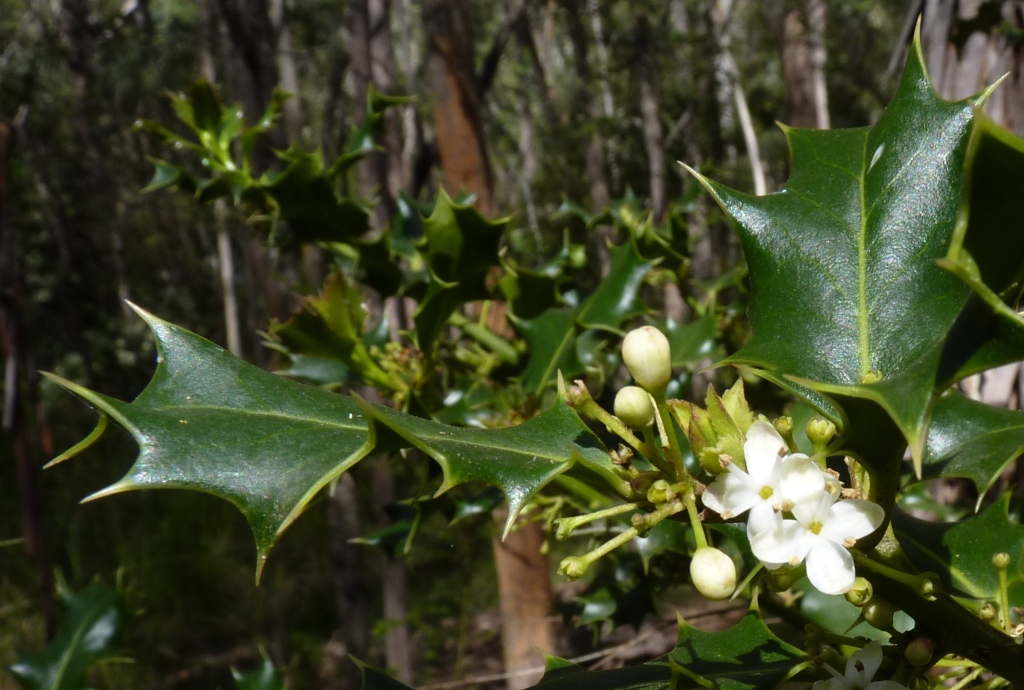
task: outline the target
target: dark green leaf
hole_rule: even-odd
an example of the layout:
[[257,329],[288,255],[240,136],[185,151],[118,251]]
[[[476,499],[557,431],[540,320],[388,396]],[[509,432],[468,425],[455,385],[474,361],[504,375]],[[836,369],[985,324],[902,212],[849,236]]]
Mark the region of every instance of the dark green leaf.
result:
[[[915,40],[899,89],[885,113],[874,127],[831,131],[785,129],[793,159],[792,174],[783,191],[756,198],[700,178],[736,226],[749,264],[751,291],[748,312],[753,330],[752,338],[731,360],[797,377],[812,389],[876,401],[897,421],[919,463],[942,344],[967,299],[968,290],[935,264],[949,249],[959,205],[964,161],[974,116],[973,101],[949,103],[938,97],[925,72],[919,40]],[[913,314],[913,328],[907,328],[908,315]]]
[[426,259],[430,274],[429,286],[414,316],[420,349],[429,354],[438,335],[453,312],[467,302],[489,298],[491,293],[485,281],[492,267],[498,266],[498,245],[507,221],[488,221],[473,206],[454,203],[442,189],[432,215],[423,221],[424,235],[421,251]]
[[1009,493],[1004,493],[998,500],[978,516],[955,523],[935,523],[916,519],[901,511],[895,511],[892,520],[893,529],[906,555],[920,571],[935,571],[942,580],[945,591],[955,596],[966,597],[978,601],[999,601],[999,583],[997,571],[992,562],[993,555],[1002,552],[1009,553],[1011,561],[1007,571],[1011,606],[1024,606],[1024,527],[1009,520]]
[[363,404],[364,409],[373,422],[373,430],[380,425],[396,433],[408,443],[434,458],[442,466],[444,481],[437,495],[465,482],[482,482],[500,488],[509,504],[509,514],[505,529],[506,533],[527,501],[550,481],[570,468],[578,455],[577,447],[602,447],[599,441],[565,403],[558,402],[553,407],[519,426],[499,429],[460,428],[406,415],[387,408]]
[[125,620],[121,592],[96,582],[75,595],[65,590],[60,591],[61,618],[56,636],[42,652],[20,654],[18,661],[8,668],[26,690],[82,690],[85,686],[85,676],[90,663],[114,656],[119,646]]
[[950,391],[936,405],[929,428],[924,460],[924,477],[961,477],[972,479],[978,490],[978,504],[1010,463],[1024,452],[1024,412],[995,407],[970,399],[956,391]]
[[155,167],[153,176],[149,183],[140,191],[147,193],[160,189],[177,185],[187,176],[182,169],[175,165],[155,158],[149,158]]
[[565,307],[549,309],[538,317],[531,320],[514,320],[516,327],[528,345],[530,354],[528,363],[520,378],[523,389],[529,392],[538,392],[548,383],[552,381],[559,370],[568,381],[584,372],[585,367],[578,357],[575,343],[580,331],[576,321],[577,309]]
[[642,560],[645,573],[649,570],[651,560],[655,557],[668,552],[684,554],[688,552],[686,537],[686,528],[682,523],[672,520],[664,520],[651,529],[646,536],[635,540],[637,548]]
[[91,498],[144,488],[177,488],[203,491],[232,502],[245,516],[253,530],[258,549],[258,571],[276,540],[322,487],[361,459],[370,448],[366,423],[361,409],[354,400],[282,378],[251,366],[203,338],[137,309],[154,332],[160,357],[151,383],[131,404],[98,394],[55,376],[50,377],[125,428],[139,444],[140,454],[125,477]]
[[657,325],[667,336],[670,344],[673,368],[678,368],[695,365],[706,358],[719,359],[722,353],[716,342],[718,318],[711,309],[694,321],[682,325],[670,319]]

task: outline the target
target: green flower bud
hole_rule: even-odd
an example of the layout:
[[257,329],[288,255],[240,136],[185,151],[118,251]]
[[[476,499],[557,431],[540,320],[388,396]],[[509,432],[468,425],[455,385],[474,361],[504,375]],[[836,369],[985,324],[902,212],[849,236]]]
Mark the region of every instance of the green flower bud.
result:
[[914,667],[923,667],[929,665],[932,660],[934,652],[934,644],[929,638],[917,638],[912,641],[904,651],[904,655],[907,661]]
[[996,615],[996,606],[991,602],[985,602],[980,608],[978,612],[979,618],[984,621],[990,621],[994,619]]
[[653,424],[655,411],[649,395],[645,390],[636,386],[627,386],[618,391],[614,403],[614,414],[629,426],[635,429],[642,429]]
[[1000,552],[993,555],[992,560],[994,567],[998,570],[1003,570],[1007,569],[1010,563],[1010,557],[1008,553],[1004,552]]
[[824,451],[835,436],[837,431],[835,424],[828,420],[820,418],[812,418],[807,424],[805,428],[806,434],[811,443],[815,453]]
[[647,493],[647,498],[651,503],[658,504],[665,504],[677,496],[676,492],[665,479],[655,481]]
[[873,586],[868,580],[862,577],[857,577],[854,581],[852,588],[845,595],[846,599],[852,604],[859,607],[864,605],[873,597]]
[[895,610],[889,601],[876,595],[874,595],[866,602],[862,608],[862,614],[867,622],[874,627],[880,630],[887,631],[891,631],[892,629]]
[[582,578],[586,573],[589,567],[589,561],[583,557],[571,556],[563,559],[559,566],[558,572],[566,577],[574,580]]
[[731,596],[736,586],[736,568],[731,558],[719,549],[708,547],[697,550],[691,561],[690,568],[691,581],[699,592],[706,597],[713,600],[719,600],[726,599]]
[[671,354],[669,342],[662,332],[652,326],[645,326],[627,333],[622,345],[622,358],[637,384],[648,391],[658,390],[666,386],[671,378]]

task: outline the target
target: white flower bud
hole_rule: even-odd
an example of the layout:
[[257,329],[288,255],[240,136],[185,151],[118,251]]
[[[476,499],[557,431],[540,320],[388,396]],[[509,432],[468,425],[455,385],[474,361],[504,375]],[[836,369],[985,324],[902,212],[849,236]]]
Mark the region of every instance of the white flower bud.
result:
[[722,600],[731,596],[736,586],[736,568],[730,557],[720,550],[712,547],[707,547],[696,550],[690,565],[690,573],[692,582],[698,591],[706,597],[713,600]]
[[627,333],[622,345],[622,358],[637,384],[648,391],[658,390],[666,385],[671,378],[671,354],[669,342],[662,332],[652,326],[645,326]]
[[654,407],[647,392],[636,386],[626,386],[617,393],[614,403],[614,414],[629,426],[636,429],[641,429],[652,425],[654,418]]

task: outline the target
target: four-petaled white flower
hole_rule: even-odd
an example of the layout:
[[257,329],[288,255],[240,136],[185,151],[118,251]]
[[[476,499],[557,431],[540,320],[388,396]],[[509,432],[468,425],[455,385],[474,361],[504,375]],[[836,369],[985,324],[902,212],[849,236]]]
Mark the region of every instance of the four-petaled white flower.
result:
[[702,496],[703,505],[728,519],[750,510],[747,522],[748,537],[752,538],[762,530],[774,528],[774,516],[781,511],[790,511],[799,503],[816,497],[826,491],[827,484],[834,479],[824,473],[808,456],[798,453],[790,454],[786,443],[772,425],[759,419],[753,423],[747,431],[744,446],[745,472],[734,463],[727,464],[728,471],[718,476],[707,488]]
[[832,679],[815,681],[811,690],[907,690],[906,686],[891,680],[872,681],[874,676],[881,664],[883,655],[881,647],[878,642],[870,642],[863,648],[852,654],[845,669],[845,674],[841,674],[836,670],[827,664],[823,666],[833,675]]
[[751,537],[751,547],[755,556],[767,564],[787,564],[795,567],[806,559],[807,577],[816,588],[826,594],[842,594],[850,590],[855,578],[854,560],[848,550],[853,547],[856,541],[876,530],[884,520],[884,511],[880,506],[870,501],[858,499],[837,500],[837,493],[823,492],[817,500],[811,500],[796,504],[791,511],[796,520],[783,520],[780,514],[773,514],[774,524]]

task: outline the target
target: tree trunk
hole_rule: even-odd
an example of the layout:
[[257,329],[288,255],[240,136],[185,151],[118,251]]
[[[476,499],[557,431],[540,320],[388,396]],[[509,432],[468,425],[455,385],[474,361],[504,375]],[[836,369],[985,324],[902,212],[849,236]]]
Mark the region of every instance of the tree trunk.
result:
[[4,396],[0,431],[11,440],[21,507],[22,527],[26,551],[35,568],[41,606],[46,624],[47,639],[52,639],[56,631],[57,613],[54,591],[53,569],[46,547],[42,516],[43,512],[38,480],[38,465],[31,448],[25,410],[34,407],[32,399],[35,386],[31,381],[27,359],[28,347],[22,328],[20,311],[21,285],[18,244],[14,235],[14,225],[6,222],[6,202],[7,163],[12,135],[11,127],[5,122],[0,122],[0,339],[5,357]]
[[667,204],[665,176],[666,162],[656,81],[656,66],[652,51],[649,23],[645,14],[637,14],[635,18],[638,54],[636,61],[636,76],[638,80],[642,126],[648,159],[648,167],[651,207],[655,223],[660,223],[664,218]]
[[[221,198],[214,201],[213,211],[217,245],[217,263],[222,293],[225,329],[225,338],[227,349],[237,357],[242,357],[241,333],[239,311],[235,281],[235,269],[229,231],[229,210],[225,199]],[[214,52],[217,38],[219,34],[219,22],[213,10],[212,0],[202,0],[200,4],[200,14],[205,34],[201,42],[200,55],[201,70],[204,78],[212,84],[217,84],[217,73]]]
[[464,191],[476,195],[478,208],[486,215],[495,215],[492,194],[493,179],[481,122],[481,99],[476,81],[471,36],[463,0],[423,0],[422,12],[428,52],[427,67],[438,149],[441,162],[445,187],[453,197]]
[[506,673],[510,675],[507,681],[507,690],[521,690],[536,684],[542,675],[540,671],[526,673],[532,669],[542,669],[544,665],[544,652],[554,652],[554,636],[549,618],[552,613],[552,594],[549,560],[540,551],[544,541],[544,534],[538,523],[531,523],[511,533],[503,543],[499,537],[507,516],[507,509],[495,510],[495,519],[498,532],[493,540],[499,591],[499,606],[502,618],[502,635]]
[[269,10],[271,26],[276,37],[275,56],[280,79],[280,88],[293,95],[282,104],[282,114],[289,143],[298,143],[302,141],[302,131],[304,120],[297,67],[295,59],[291,33],[287,21],[285,4],[284,0],[270,0]]
[[816,127],[820,129],[830,129],[830,118],[828,108],[827,84],[825,70],[827,59],[826,32],[827,16],[827,8],[825,0],[808,0],[807,5],[810,54],[812,73],[813,98],[816,116]]
[[792,8],[785,15],[783,25],[782,60],[783,73],[790,110],[789,125],[798,128],[814,128],[817,124],[817,114],[814,101],[814,89],[811,59],[806,30],[800,9]]

